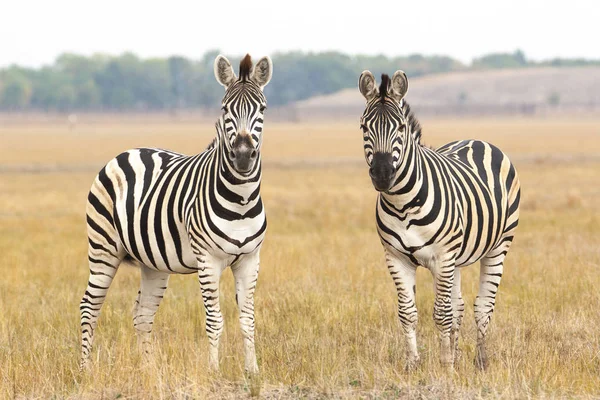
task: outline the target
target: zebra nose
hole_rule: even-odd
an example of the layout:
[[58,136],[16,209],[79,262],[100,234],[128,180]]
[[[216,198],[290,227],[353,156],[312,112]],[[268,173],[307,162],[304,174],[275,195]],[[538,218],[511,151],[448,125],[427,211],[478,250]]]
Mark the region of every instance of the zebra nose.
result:
[[239,161],[256,158],[257,154],[256,150],[245,146],[241,146],[241,147],[233,149],[230,153],[230,156],[232,160],[239,160]]
[[394,175],[394,171],[393,166],[381,166],[375,167],[371,166],[369,170],[369,174],[371,178],[378,179],[391,179]]
[[375,178],[375,170],[374,166],[371,166],[369,169],[369,175],[371,178]]
[[258,156],[258,151],[253,144],[250,135],[244,134],[240,134],[235,139],[229,155],[235,169],[239,172],[247,172],[251,170],[255,164]]
[[369,170],[369,174],[373,183],[377,190],[387,190],[391,185],[395,175],[395,169],[393,163],[392,155],[389,153],[375,153]]

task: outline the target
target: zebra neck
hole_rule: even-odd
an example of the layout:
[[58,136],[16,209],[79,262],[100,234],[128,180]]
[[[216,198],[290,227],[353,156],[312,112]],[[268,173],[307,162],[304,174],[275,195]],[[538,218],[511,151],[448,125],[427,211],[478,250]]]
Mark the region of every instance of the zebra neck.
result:
[[403,155],[396,172],[394,184],[389,191],[381,193],[381,198],[390,204],[393,204],[401,212],[414,211],[413,208],[419,208],[425,203],[427,192],[427,183],[431,181],[431,171],[427,166],[425,160],[426,156],[425,152],[425,148],[413,140],[409,139],[403,149]]

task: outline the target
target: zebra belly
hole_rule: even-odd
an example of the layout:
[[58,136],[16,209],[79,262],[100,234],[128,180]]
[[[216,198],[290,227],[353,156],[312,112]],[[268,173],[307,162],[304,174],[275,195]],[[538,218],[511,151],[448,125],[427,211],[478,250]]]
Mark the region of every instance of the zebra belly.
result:
[[[461,267],[470,265],[478,261],[486,255],[489,251],[493,249],[495,245],[501,237],[500,233],[496,236],[494,232],[495,227],[490,225],[485,228],[482,232],[482,240],[477,247],[476,239],[472,237],[461,245],[466,249],[456,260],[456,266]],[[491,240],[487,241],[486,235],[489,230],[491,230]]]
[[[169,273],[194,273],[197,269],[197,262],[191,246],[190,240],[183,223],[178,221],[174,225],[168,223],[168,218],[154,214],[147,215],[138,210],[133,217],[133,223],[121,224],[120,235],[121,242],[126,251],[135,259],[146,266]],[[125,202],[117,202],[115,208],[121,216],[120,221],[127,221],[124,211]]]

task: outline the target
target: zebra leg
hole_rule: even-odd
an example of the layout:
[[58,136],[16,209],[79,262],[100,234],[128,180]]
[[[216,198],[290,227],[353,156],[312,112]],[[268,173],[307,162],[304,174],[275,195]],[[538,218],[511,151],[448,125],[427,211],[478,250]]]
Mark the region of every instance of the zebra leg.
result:
[[141,293],[141,289],[139,290],[132,310],[133,319],[134,321],[139,307]]
[[209,368],[214,371],[219,371],[219,341],[223,331],[224,322],[220,307],[220,292],[219,287],[220,277],[224,267],[218,262],[209,262],[199,259],[199,279],[206,316],[206,332],[209,339]]
[[433,319],[439,331],[440,337],[440,361],[445,366],[450,368],[453,364],[453,353],[451,347],[451,333],[453,322],[452,292],[454,284],[455,267],[453,260],[449,263],[436,265],[431,268],[434,277],[435,293]]
[[458,346],[460,326],[461,326],[464,313],[464,301],[461,292],[461,276],[460,269],[456,267],[454,274],[454,281],[452,289],[452,298],[453,320],[451,334],[451,348],[453,352],[453,359],[456,360],[459,353]]
[[154,318],[167,287],[169,274],[151,269],[145,266],[141,266],[141,287],[134,308],[134,313],[133,324],[138,336],[138,344],[142,352],[146,357],[150,355],[151,332]]
[[255,329],[254,306],[254,294],[257,282],[259,270],[259,252],[258,250],[253,253],[245,256],[235,265],[231,267],[234,275],[236,291],[236,300],[240,314],[239,318],[242,334],[244,338],[245,358],[245,369],[247,373],[255,374],[259,372],[256,358],[254,336]]
[[90,237],[90,244],[88,254],[90,273],[87,288],[80,303],[81,325],[82,337],[80,366],[79,368],[80,372],[89,366],[89,360],[94,338],[94,332],[97,325],[98,318],[107,293],[123,257],[119,252],[112,252],[102,245],[95,242]]
[[501,279],[503,272],[503,264],[506,253],[508,249],[505,245],[493,250],[480,261],[480,281],[478,293],[474,306],[474,312],[477,329],[477,345],[475,363],[479,369],[484,370],[488,367],[488,358],[486,349],[485,338],[490,320],[495,306],[495,298]]
[[407,260],[396,257],[386,252],[386,260],[388,269],[396,287],[398,299],[398,314],[407,342],[407,359],[406,370],[412,370],[417,366],[420,360],[417,347],[416,336],[416,330],[418,319],[416,304],[415,300],[416,294],[416,268]]

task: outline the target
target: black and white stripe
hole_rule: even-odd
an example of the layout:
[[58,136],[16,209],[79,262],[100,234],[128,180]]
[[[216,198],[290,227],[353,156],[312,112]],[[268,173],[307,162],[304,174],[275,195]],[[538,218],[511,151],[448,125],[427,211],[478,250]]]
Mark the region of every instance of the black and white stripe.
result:
[[503,271],[503,263],[512,241],[519,217],[520,185],[516,170],[506,155],[493,145],[477,140],[464,140],[453,142],[435,150],[421,144],[421,127],[404,99],[409,82],[402,71],[397,71],[391,79],[385,74],[378,90],[372,73],[366,71],[359,77],[359,89],[368,102],[360,123],[364,138],[364,150],[373,184],[379,192],[376,215],[378,232],[386,254],[387,264],[398,293],[398,315],[408,341],[408,366],[412,367],[419,359],[416,342],[417,309],[415,303],[416,282],[415,273],[418,266],[427,267],[433,275],[435,284],[434,320],[441,334],[441,359],[443,363],[452,365],[458,342],[458,334],[464,310],[460,286],[460,268],[480,260],[480,283],[475,305],[475,316],[478,332],[476,364],[483,369],[487,366],[485,338],[489,322],[494,309],[496,295]]
[[90,275],[88,285],[80,305],[82,334],[81,369],[88,363],[98,317],[107,292],[121,262],[127,255],[141,265],[141,287],[134,306],[134,325],[144,352],[148,353],[153,320],[165,291],[170,274],[198,273],[206,315],[206,330],[210,341],[209,363],[212,368],[218,369],[218,343],[224,326],[219,304],[219,279],[223,270],[231,265],[235,277],[236,297],[240,312],[240,323],[245,342],[246,370],[257,372],[254,344],[254,294],[259,268],[259,253],[266,229],[266,218],[260,195],[263,115],[266,104],[263,88],[271,79],[272,65],[268,57],[263,58],[253,67],[249,55],[241,62],[239,78],[235,76],[228,60],[219,55],[215,63],[216,79],[227,89],[223,101],[223,114],[216,123],[217,136],[205,151],[192,157],[161,149],[143,148],[126,151],[107,163],[95,179],[88,196],[87,215]]

